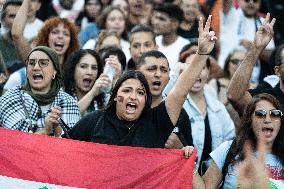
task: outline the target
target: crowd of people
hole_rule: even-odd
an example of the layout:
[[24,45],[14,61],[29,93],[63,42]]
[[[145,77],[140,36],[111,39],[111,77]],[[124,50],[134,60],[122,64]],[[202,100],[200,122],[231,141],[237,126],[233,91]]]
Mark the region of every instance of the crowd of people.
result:
[[183,0],[52,0],[0,0],[1,27],[0,32],[0,127],[34,133],[97,143],[152,148],[170,148],[183,149],[187,158],[195,147],[197,155],[192,187],[197,189],[204,188],[254,188],[263,189],[284,187],[284,128],[283,108],[284,98],[284,44],[283,22],[279,9],[284,10],[284,3],[276,1],[258,0],[225,0],[221,1]]

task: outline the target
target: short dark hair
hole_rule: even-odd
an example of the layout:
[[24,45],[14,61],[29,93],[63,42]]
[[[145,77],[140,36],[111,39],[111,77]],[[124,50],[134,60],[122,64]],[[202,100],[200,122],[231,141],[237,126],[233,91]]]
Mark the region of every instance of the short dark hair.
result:
[[137,24],[139,25],[134,26],[131,30],[129,34],[128,38],[131,44],[132,38],[132,36],[136,33],[144,32],[146,33],[150,33],[152,35],[152,39],[155,45],[156,43],[156,39],[155,41],[156,35],[152,28],[148,26],[141,24]]
[[279,46],[275,49],[274,62],[274,66],[280,66],[282,64],[282,60],[284,57],[282,57],[282,52],[284,48],[284,44],[283,44]]
[[108,111],[115,113],[116,111],[116,103],[114,99],[115,99],[118,91],[121,86],[126,80],[131,79],[136,79],[140,81],[144,87],[146,92],[146,101],[145,106],[143,110],[143,113],[150,110],[151,108],[152,101],[152,97],[148,83],[145,77],[141,72],[133,70],[129,70],[131,71],[127,71],[122,74],[115,84],[115,85],[111,93],[110,99],[108,104],[105,110]]
[[118,59],[122,66],[122,70],[125,70],[126,66],[126,57],[124,53],[120,48],[112,46],[107,46],[103,48],[99,51],[99,52],[101,59],[101,61],[104,65],[105,63],[105,61],[103,61],[111,55],[115,55],[119,58]]
[[179,6],[171,3],[163,3],[165,4],[157,5],[158,6],[154,7],[154,11],[161,12],[166,14],[172,19],[174,19],[180,22],[184,19],[184,17],[183,12]]
[[148,57],[153,57],[158,59],[159,58],[163,58],[167,60],[168,63],[168,61],[165,55],[161,52],[157,50],[152,50],[144,53],[143,53],[141,57],[140,57],[136,66],[138,67],[136,68],[139,68],[146,63],[145,60]]

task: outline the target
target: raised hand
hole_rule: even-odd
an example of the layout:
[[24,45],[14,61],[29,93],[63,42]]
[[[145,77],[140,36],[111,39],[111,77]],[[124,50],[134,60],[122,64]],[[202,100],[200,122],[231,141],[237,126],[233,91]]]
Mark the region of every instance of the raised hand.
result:
[[93,96],[96,96],[100,94],[101,92],[102,94],[101,88],[103,88],[111,86],[112,82],[111,81],[107,75],[102,73],[99,78],[98,78],[93,86],[92,90],[93,90],[95,95]]
[[210,31],[210,27],[211,23],[212,15],[210,15],[207,20],[205,25],[203,28],[203,18],[201,17],[199,21],[199,25],[198,29],[199,33],[198,44],[198,54],[205,55],[211,54],[210,53],[214,47],[215,43],[217,39],[217,38],[214,31]]
[[246,142],[245,147],[245,158],[237,167],[237,187],[235,188],[242,189],[269,189],[269,187],[266,181],[267,181],[268,177],[265,168],[265,143],[259,139],[257,148],[258,154],[257,158],[254,157],[254,155],[251,144]]
[[121,75],[122,71],[122,67],[120,62],[119,61],[118,57],[115,55],[110,55],[109,57],[105,59],[105,63],[108,64],[109,64],[113,67],[114,67],[116,72],[116,76],[113,78],[119,77]]
[[273,37],[274,33],[273,27],[276,21],[276,20],[274,17],[270,22],[270,13],[267,13],[266,17],[261,27],[260,27],[256,33],[254,41],[255,48],[260,48],[264,49]]
[[59,121],[58,121],[60,117],[61,112],[61,108],[59,106],[55,106],[53,107],[52,107],[50,112],[46,118],[45,121],[45,126],[44,128],[48,134],[52,132],[53,130],[55,135],[55,136],[59,137],[61,135],[62,131],[62,130],[59,124]]

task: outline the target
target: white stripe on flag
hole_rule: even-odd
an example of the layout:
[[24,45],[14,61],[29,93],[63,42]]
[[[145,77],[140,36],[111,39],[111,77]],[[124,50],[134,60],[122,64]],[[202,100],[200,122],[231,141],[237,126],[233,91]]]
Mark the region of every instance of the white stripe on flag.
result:
[[10,177],[2,176],[0,174],[0,189],[84,189],[82,188],[72,187],[56,185],[52,184],[38,182],[25,180]]

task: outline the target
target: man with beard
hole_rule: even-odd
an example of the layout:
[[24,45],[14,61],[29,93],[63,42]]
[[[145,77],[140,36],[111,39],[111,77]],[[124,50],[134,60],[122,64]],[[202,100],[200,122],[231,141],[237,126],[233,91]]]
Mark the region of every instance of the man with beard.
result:
[[[157,107],[163,100],[163,92],[170,79],[169,72],[169,64],[166,56],[162,53],[156,50],[152,50],[144,53],[139,60],[137,66],[137,70],[143,73],[149,85],[152,96],[152,101],[151,108]],[[189,118],[187,114],[183,108],[182,110],[179,119],[173,132],[169,137],[165,145],[166,148],[181,148],[187,145],[193,145],[191,133],[191,128]]]
[[[232,49],[239,45],[243,46],[248,50],[253,42],[255,35],[256,31],[260,28],[264,20],[258,13],[260,9],[261,4],[261,0],[239,0],[239,4],[240,8],[236,9],[232,4],[232,0],[223,0],[223,11],[221,16],[220,41],[220,50],[219,65],[222,67],[227,56]],[[256,84],[260,81],[267,75],[271,74],[268,63],[271,53],[275,46],[273,39],[261,53],[252,73],[251,82]]]
[[[273,27],[275,23],[275,18],[269,24],[270,14],[267,14],[266,18],[262,26],[257,31],[255,39],[251,45],[250,49],[247,53],[245,58],[238,68],[230,82],[229,87],[227,93],[228,99],[233,103],[234,107],[239,113],[241,115],[243,111],[247,104],[251,102],[253,96],[260,93],[269,93],[273,95],[284,105],[284,61],[283,57],[284,53],[284,46],[280,46],[276,48],[274,59],[275,64],[274,69],[275,73],[280,79],[279,83],[272,87],[269,83],[264,81],[260,83],[256,89],[251,90],[247,91],[248,87],[249,80],[254,66],[263,49],[265,48],[272,38],[274,33],[273,30]],[[271,31],[273,32],[265,32],[267,31]]]
[[179,6],[173,4],[167,3],[165,3],[154,8],[153,16],[151,21],[154,32],[158,35],[161,35],[156,37],[156,41],[159,48],[158,50],[162,52],[166,55],[170,65],[170,69],[173,70],[178,60],[180,50],[187,44],[190,42],[186,39],[177,35],[177,28],[178,30],[180,24],[183,19],[183,13]]

